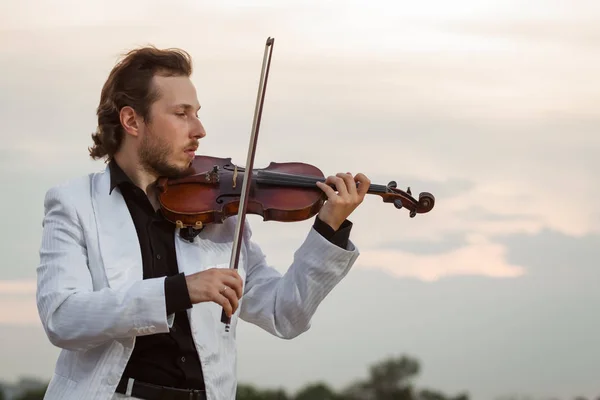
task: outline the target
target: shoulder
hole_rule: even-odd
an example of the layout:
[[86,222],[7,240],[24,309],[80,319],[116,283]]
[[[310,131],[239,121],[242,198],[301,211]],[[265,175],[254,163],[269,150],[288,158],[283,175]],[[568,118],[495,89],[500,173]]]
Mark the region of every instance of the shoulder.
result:
[[86,199],[90,200],[93,182],[93,180],[101,173],[95,172],[75,177],[58,183],[50,187],[46,192],[44,198],[44,206],[46,213],[50,207],[51,208],[59,204],[62,206],[68,205],[75,206],[82,204]]

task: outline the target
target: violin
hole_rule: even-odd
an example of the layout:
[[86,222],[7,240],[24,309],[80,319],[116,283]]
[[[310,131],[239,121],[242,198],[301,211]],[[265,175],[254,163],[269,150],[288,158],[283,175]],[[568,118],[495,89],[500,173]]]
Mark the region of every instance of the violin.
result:
[[[207,224],[221,223],[227,218],[238,214],[240,210],[240,202],[246,169],[233,164],[230,158],[222,158],[210,156],[196,156],[185,176],[177,178],[159,178],[157,185],[160,203],[164,217],[182,229],[200,229]],[[326,194],[315,184],[319,181],[324,182],[326,178],[321,170],[315,166],[300,162],[272,162],[265,168],[252,170],[246,213],[260,215],[264,221],[293,222],[310,219],[317,214],[327,198]],[[412,195],[410,187],[405,191],[398,189],[395,181],[391,181],[387,185],[371,184],[367,194],[379,195],[385,203],[391,203],[398,209],[408,209],[411,219],[418,214],[427,213],[434,207],[435,199],[431,193],[421,192],[417,200]]]
[[[195,156],[186,172],[178,177],[160,177],[157,184],[160,207],[165,217],[180,229],[199,230],[208,224],[221,223],[227,218],[238,215],[234,236],[229,268],[237,269],[241,250],[243,230],[247,213],[259,215],[266,221],[293,222],[309,219],[319,212],[327,197],[316,182],[325,182],[325,177],[319,168],[309,164],[298,162],[271,162],[266,168],[254,169],[254,161],[274,43],[274,38],[268,37],[265,45],[261,73],[246,163],[244,168],[233,164],[231,159],[211,156]],[[411,218],[421,213],[428,213],[434,206],[435,200],[433,194],[426,192],[419,193],[418,200],[412,196],[409,186],[406,191],[398,189],[396,182],[392,181],[385,185],[371,184],[367,193],[381,196],[384,203],[392,203],[397,209],[406,208]],[[231,318],[222,311],[221,321],[225,326],[225,331],[229,332]]]

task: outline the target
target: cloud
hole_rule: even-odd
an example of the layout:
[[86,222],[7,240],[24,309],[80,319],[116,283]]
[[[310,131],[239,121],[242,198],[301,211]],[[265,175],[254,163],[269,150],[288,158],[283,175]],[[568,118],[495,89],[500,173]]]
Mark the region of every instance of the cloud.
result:
[[9,280],[11,281],[4,280],[0,280],[0,295],[8,295],[6,294],[15,295],[28,295],[35,294],[37,285],[36,281],[30,280]]
[[[355,225],[352,235],[371,268],[387,268],[385,261],[399,259],[414,268],[387,272],[429,280],[452,274],[481,274],[487,276],[509,276],[523,273],[521,265],[506,262],[498,235],[533,234],[549,229],[579,237],[599,231],[600,219],[593,200],[600,194],[593,171],[600,169],[597,153],[600,148],[595,77],[600,58],[576,45],[569,48],[569,57],[564,57],[564,47],[538,46],[534,40],[520,40],[542,26],[549,33],[554,23],[571,24],[557,19],[564,10],[557,1],[545,7],[542,15],[525,22],[516,21],[507,2],[476,3],[463,0],[450,6],[440,1],[432,12],[430,5],[414,4],[367,10],[351,2],[331,21],[331,10],[340,3],[294,3],[287,8],[263,1],[260,7],[245,7],[242,3],[214,6],[182,1],[179,8],[152,1],[139,13],[110,13],[113,3],[81,6],[64,2],[59,14],[31,16],[23,26],[7,24],[0,41],[7,73],[0,77],[0,135],[12,138],[0,143],[3,166],[11,165],[14,174],[1,180],[35,182],[12,200],[11,208],[21,206],[24,196],[36,200],[37,214],[22,216],[12,213],[4,218],[19,231],[4,242],[7,249],[18,245],[31,226],[39,226],[43,189],[75,173],[100,170],[104,165],[90,162],[86,151],[95,122],[97,94],[118,53],[144,43],[187,48],[194,55],[203,120],[210,135],[201,142],[201,152],[232,157],[237,163],[244,163],[264,37],[273,34],[277,39],[255,165],[266,165],[272,161],[302,161],[317,165],[326,175],[341,171],[364,172],[380,185],[395,179],[400,187],[433,193],[437,202],[432,212],[409,220],[407,214],[371,195],[351,217]],[[286,265],[310,224],[281,225],[255,223],[255,234],[277,265]],[[10,278],[32,277],[33,268],[1,272]],[[24,17],[31,4],[20,2],[12,12],[13,21]],[[35,257],[22,245],[26,265],[35,266]],[[438,251],[442,243],[447,248],[437,260],[425,251]],[[523,12],[541,12],[527,5]],[[39,180],[38,170],[44,169],[44,181]],[[401,20],[401,30],[389,31]],[[571,12],[585,14],[584,7]],[[221,39],[210,41],[208,33]],[[126,5],[135,9],[141,2]],[[484,256],[486,263],[473,261]],[[593,33],[594,25],[583,29]]]
[[[0,352],[19,362],[0,364],[3,377],[33,370],[49,377],[55,360],[38,318],[34,294],[43,194],[51,184],[104,167],[87,159],[99,90],[119,53],[145,43],[189,49],[196,62],[195,81],[203,108],[201,115],[210,134],[201,142],[201,152],[233,157],[240,164],[245,160],[264,39],[271,34],[277,38],[255,164],[265,166],[271,161],[303,161],[319,166],[327,175],[340,171],[364,172],[380,185],[395,179],[401,188],[434,193],[437,203],[431,213],[414,218],[371,195],[351,217],[355,225],[351,236],[361,251],[356,267],[322,304],[309,333],[292,342],[280,342],[243,323],[240,328],[240,378],[260,384],[299,386],[307,377],[322,378],[339,386],[365,373],[365,365],[394,351],[415,354],[424,362],[423,383],[454,393],[468,388],[474,398],[489,399],[507,389],[570,396],[597,388],[597,321],[580,306],[595,309],[600,303],[593,286],[598,280],[597,253],[600,216],[594,201],[600,194],[597,178],[600,147],[597,74],[600,58],[589,48],[597,42],[597,2],[517,1],[397,3],[375,9],[353,2],[294,2],[289,8],[273,2],[248,3],[153,2],[118,4],[121,12],[112,11],[116,3],[53,3],[52,10],[39,2],[30,0],[0,4],[0,64],[5,72],[0,78],[0,183],[11,190],[0,216],[9,229],[2,232],[0,251],[8,256],[0,271],[0,330],[11,335]],[[254,238],[266,252],[270,263],[283,273],[313,223],[265,223],[253,215]],[[34,366],[22,355],[22,342],[31,338],[28,347],[48,351]],[[298,360],[281,375],[279,365],[282,358]],[[316,367],[305,355],[316,353],[326,360]],[[453,369],[457,359],[465,366]]]
[[[490,400],[504,394],[521,393],[544,398],[571,398],[575,394],[597,395],[597,359],[600,355],[597,334],[598,322],[591,311],[600,305],[600,297],[594,287],[600,275],[596,260],[600,236],[574,238],[552,230],[535,234],[511,235],[494,239],[504,264],[526,268],[527,273],[518,277],[499,279],[490,276],[462,275],[429,281],[404,275],[404,279],[395,279],[389,269],[353,269],[333,291],[319,309],[309,332],[290,345],[264,336],[259,330],[244,324],[240,326],[240,376],[249,381],[266,384],[298,386],[305,381],[323,379],[341,388],[354,378],[365,377],[366,365],[393,354],[415,354],[422,363],[424,369],[417,385],[434,387],[450,394],[468,390],[472,398]],[[277,359],[297,359],[291,368],[294,373],[282,379],[277,374]],[[318,350],[323,362],[317,366],[299,361]],[[262,353],[263,344],[271,348],[273,353],[261,357],[263,364],[257,370],[255,361]],[[480,264],[496,260],[492,252],[478,254]],[[395,259],[387,265],[404,266],[403,259]]]
[[36,286],[37,284],[35,280],[0,280],[0,325],[4,324],[14,326],[40,326],[40,322],[35,299]]
[[563,283],[569,282],[573,284],[572,289],[586,291],[586,287],[594,284],[600,274],[597,264],[593,262],[597,257],[600,240],[600,234],[593,234],[580,237],[575,237],[550,229],[546,229],[536,234],[523,234],[509,235],[497,238],[497,242],[509,248],[508,261],[527,264],[530,276],[544,278],[551,289],[559,281]]
[[[537,15],[531,15],[529,19],[524,14],[509,16],[492,20],[479,21],[475,19],[442,23],[446,28],[448,32],[476,37],[486,40],[497,40],[501,39],[512,42],[517,46],[536,46],[539,50],[560,49],[569,53],[595,47],[600,43],[600,29],[596,21],[600,15],[600,9],[595,2],[584,3],[579,1],[576,7],[566,7],[562,9],[560,16],[551,16],[540,14],[537,8]],[[569,3],[560,2],[562,6]]]
[[486,276],[496,278],[512,278],[522,276],[525,272],[524,266],[512,265],[507,262],[506,257],[507,249],[503,246],[492,242],[484,237],[469,236],[465,246],[446,252],[426,255],[422,254],[413,254],[403,251],[390,249],[386,250],[368,250],[362,251],[360,256],[356,263],[356,268],[373,269],[379,269],[394,277],[415,278],[431,282],[451,275],[466,276],[471,275]]
[[[597,360],[600,355],[597,335],[598,321],[590,311],[600,306],[600,297],[594,287],[600,275],[596,260],[600,236],[575,238],[553,231],[509,236],[497,240],[505,251],[502,256],[508,265],[525,266],[528,274],[509,279],[475,276],[450,277],[427,282],[417,278],[393,279],[388,271],[355,268],[332,292],[318,310],[310,331],[293,341],[281,341],[246,323],[241,323],[238,330],[239,376],[242,382],[291,388],[297,388],[311,380],[323,380],[339,388],[367,374],[367,366],[391,354],[412,354],[422,362],[423,370],[417,385],[434,387],[451,394],[467,390],[474,399],[492,400],[503,394],[514,392],[569,398],[575,394],[597,395]],[[26,373],[50,378],[58,350],[49,344],[40,325],[31,316],[32,325],[12,326],[0,325],[0,334],[7,339],[0,343],[0,354],[8,354],[16,362],[0,364],[0,375],[9,380]],[[21,342],[41,355],[35,365],[17,355],[22,353]],[[11,292],[30,293],[34,282],[9,285]],[[293,237],[292,230],[281,228],[284,238],[271,235],[275,247]],[[295,359],[281,376],[281,359]],[[314,352],[319,352],[322,362],[312,363]],[[480,263],[487,262],[489,254],[481,254]],[[32,305],[22,313],[31,315],[34,309]],[[459,360],[462,368],[453,368]]]
[[41,325],[34,296],[0,296],[0,324],[15,326],[36,326]]

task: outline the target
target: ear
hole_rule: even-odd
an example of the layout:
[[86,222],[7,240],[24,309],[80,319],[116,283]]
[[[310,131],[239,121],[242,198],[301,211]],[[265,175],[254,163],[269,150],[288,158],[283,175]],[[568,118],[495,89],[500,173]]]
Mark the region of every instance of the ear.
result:
[[120,121],[126,133],[127,133],[133,136],[138,136],[139,129],[139,125],[138,121],[137,114],[133,108],[129,106],[126,106],[121,109],[120,114]]

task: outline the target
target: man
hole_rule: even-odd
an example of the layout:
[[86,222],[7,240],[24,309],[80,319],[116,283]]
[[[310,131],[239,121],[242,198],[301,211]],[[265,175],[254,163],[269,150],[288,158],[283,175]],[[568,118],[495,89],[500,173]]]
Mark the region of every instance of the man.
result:
[[[37,291],[38,312],[50,342],[62,349],[45,399],[112,399],[121,398],[234,400],[236,392],[236,355],[235,332],[239,317],[278,337],[291,339],[306,331],[320,302],[348,272],[359,254],[349,237],[351,223],[347,218],[362,202],[371,181],[363,175],[337,174],[326,179],[337,189],[318,184],[328,198],[284,275],[267,264],[260,248],[251,238],[251,227],[246,223],[238,272],[228,268],[237,216],[228,218],[221,224],[212,224],[190,236],[160,216],[155,183],[160,176],[179,177],[191,163],[200,139],[207,135],[197,115],[200,106],[191,80],[192,66],[188,53],[176,49],[164,50],[148,47],[129,52],[112,70],[102,90],[98,110],[98,127],[90,153],[94,159],[105,158],[109,166],[102,172],[89,174],[50,189],[46,194]],[[223,308],[231,318],[231,330],[226,333],[220,317]]]

